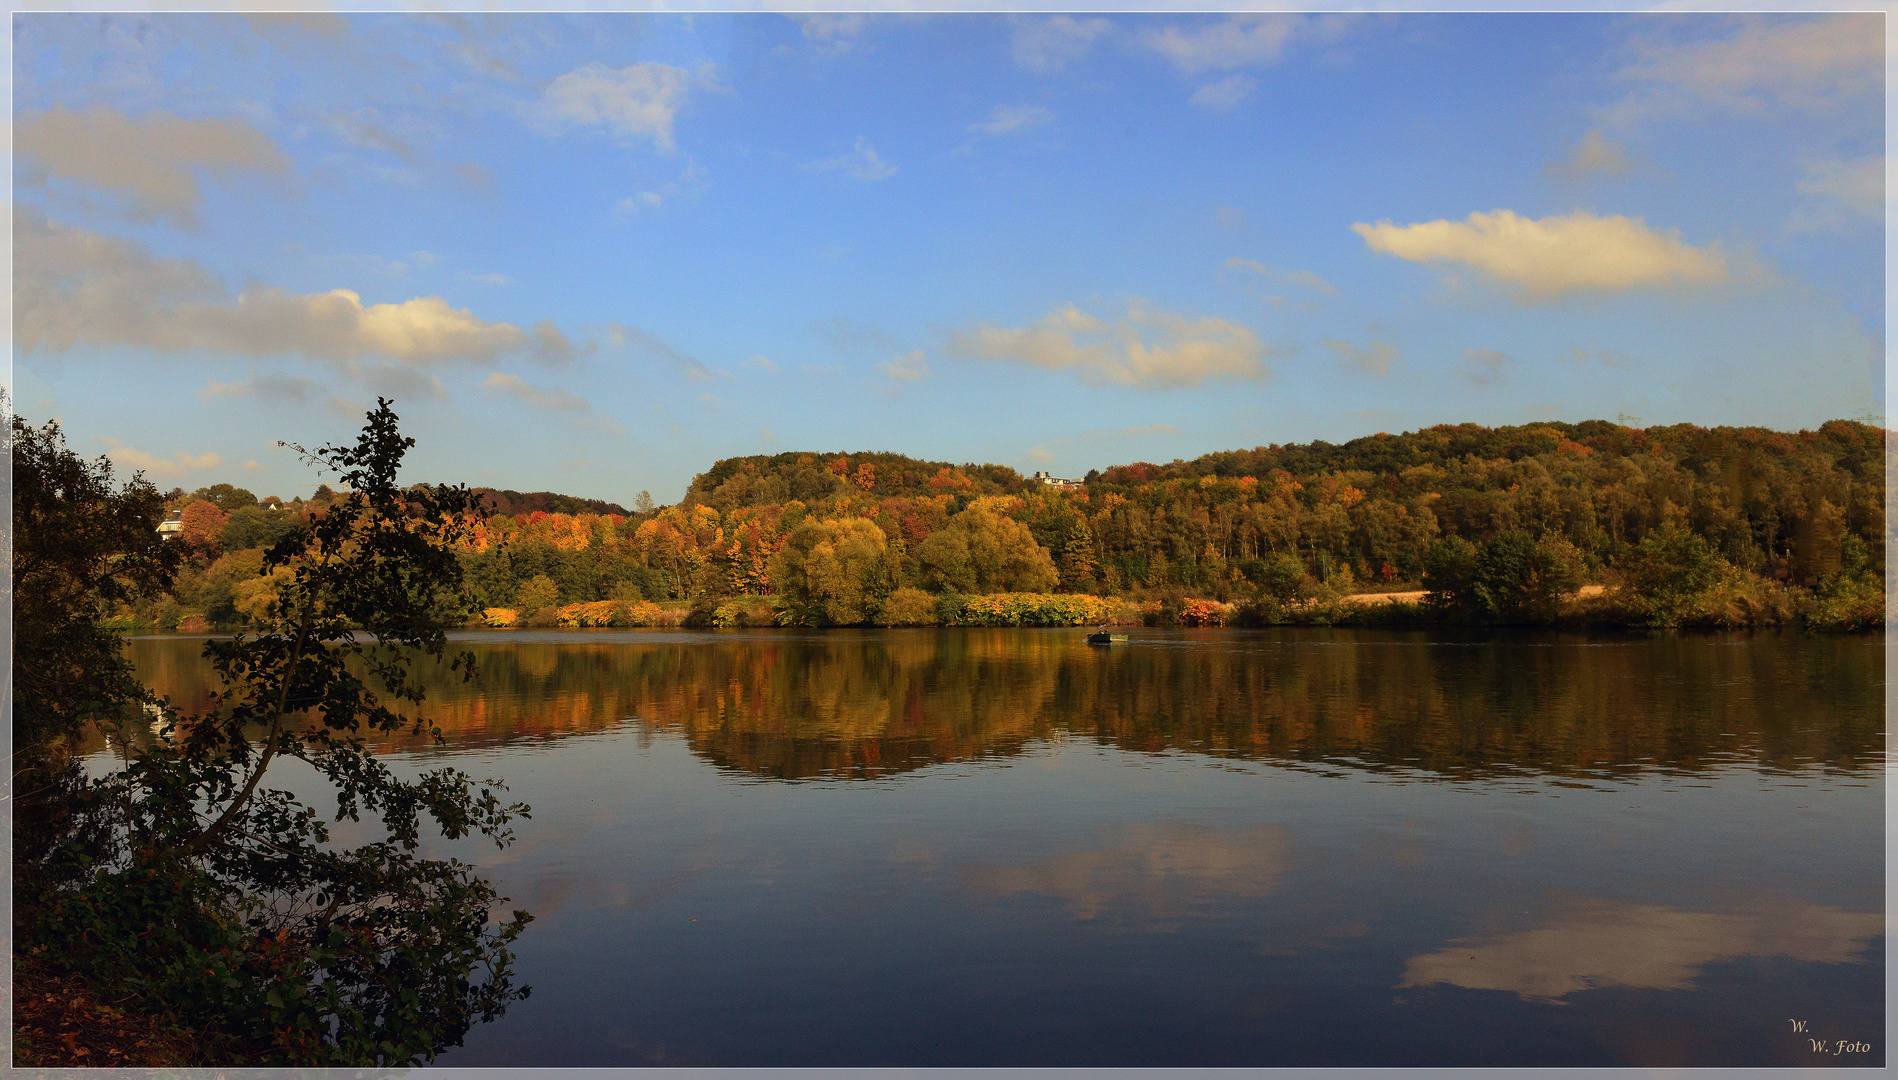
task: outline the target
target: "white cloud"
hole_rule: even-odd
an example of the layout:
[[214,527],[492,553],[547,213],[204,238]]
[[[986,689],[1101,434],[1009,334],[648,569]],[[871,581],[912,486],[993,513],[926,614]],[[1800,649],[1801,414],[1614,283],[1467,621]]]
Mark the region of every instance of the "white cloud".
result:
[[1248,327],[1217,318],[1183,316],[1151,308],[1142,300],[1133,300],[1126,315],[1109,323],[1074,306],[1054,310],[1030,326],[1012,330],[987,324],[949,334],[948,347],[951,354],[978,359],[1015,362],[1051,370],[1074,370],[1091,383],[1127,385],[1155,389],[1196,386],[1208,380],[1262,380],[1270,376],[1264,362],[1267,350]]
[[851,151],[833,158],[807,163],[804,167],[807,171],[818,172],[839,170],[854,178],[867,181],[879,181],[896,174],[898,167],[885,161],[865,137],[858,136]]
[[139,220],[163,218],[185,226],[193,225],[204,195],[197,179],[202,172],[228,180],[246,172],[280,177],[289,173],[291,164],[268,136],[243,120],[221,118],[186,118],[158,110],[134,118],[101,106],[80,113],[58,105],[47,112],[23,114],[15,125],[14,148],[21,162],[21,179],[30,186],[65,180],[125,202],[124,210]]
[[168,458],[163,458],[126,445],[111,437],[103,437],[108,446],[106,454],[115,465],[145,473],[148,478],[176,478],[191,473],[220,467],[223,463],[221,456],[215,453],[193,454],[181,451]]
[[1507,370],[1515,361],[1497,350],[1485,348],[1471,348],[1464,351],[1465,365],[1459,375],[1476,385],[1487,387],[1501,385],[1507,380]]
[[663,197],[659,192],[649,190],[639,192],[622,200],[617,207],[618,212],[624,215],[630,215],[638,213],[643,210],[658,209],[663,203]]
[[[1678,42],[1659,35],[1630,43],[1634,58],[1618,75],[1618,81],[1634,84],[1636,89],[1603,112],[1608,122],[1623,124],[1654,116],[1688,116],[1706,108],[1751,112],[1771,108],[1824,111],[1850,98],[1874,96],[1882,87],[1884,29],[1879,13],[1846,13],[1797,18],[1746,16],[1728,23],[1729,32],[1711,39]],[[1665,25],[1698,29],[1707,23],[1698,18]]]
[[1374,342],[1361,346],[1349,341],[1326,337],[1321,340],[1343,368],[1381,377],[1389,375],[1398,359],[1398,350],[1388,343]]
[[1631,290],[1723,283],[1729,276],[1727,260],[1716,244],[1700,249],[1682,243],[1677,231],[1654,231],[1641,219],[1622,216],[1599,217],[1583,211],[1537,219],[1524,218],[1506,209],[1489,213],[1472,213],[1466,222],[1439,221],[1401,226],[1387,222],[1351,225],[1372,250],[1416,262],[1460,263],[1477,269],[1527,302],[1548,300],[1572,293],[1615,293]]
[[623,137],[648,139],[661,151],[673,150],[673,122],[693,80],[686,70],[651,61],[616,69],[596,62],[556,78],[544,91],[544,102],[550,116],[563,123],[575,126],[604,126]]
[[666,203],[692,199],[701,194],[705,187],[705,170],[689,153],[685,158],[685,164],[677,179],[665,182],[655,189],[643,190],[622,200],[616,207],[616,216],[624,219],[647,211],[656,210]]
[[364,304],[358,294],[345,288],[317,294],[297,294],[266,286],[251,286],[232,300],[219,279],[194,261],[156,258],[139,245],[50,221],[30,207],[15,208],[15,334],[21,350],[63,352],[78,346],[127,346],[165,352],[196,350],[247,356],[294,354],[343,365],[351,374],[375,374],[362,361],[388,360],[407,365],[463,360],[490,361],[502,354],[528,354],[547,360],[568,360],[581,352],[548,320],[525,330],[508,323],[485,321],[432,295],[397,303]]
[[868,20],[864,13],[818,13],[789,15],[799,25],[803,35],[822,55],[837,56],[850,52],[856,46],[856,38],[863,30]]
[[1820,230],[1841,228],[1854,223],[1883,221],[1885,206],[1885,160],[1882,155],[1854,160],[1807,161],[1804,165],[1805,176],[1796,184],[1798,192],[1814,200],[1797,207],[1789,221],[1789,227],[1798,230]]
[[879,365],[879,370],[888,377],[901,381],[919,381],[928,377],[929,369],[922,350],[914,350],[909,353]]
[[1245,75],[1234,74],[1216,81],[1202,85],[1188,98],[1191,104],[1205,108],[1220,110],[1229,109],[1241,103],[1256,87],[1256,81]]
[[1885,933],[1883,912],[1856,912],[1799,902],[1734,913],[1691,912],[1664,906],[1605,901],[1582,902],[1548,926],[1507,935],[1455,943],[1439,952],[1410,958],[1400,987],[1440,984],[1511,992],[1528,1001],[1554,1002],[1579,991],[1607,987],[1664,990],[1688,989],[1706,965],[1745,956],[1784,956],[1807,963],[1843,964],[1858,961],[1871,941]]
[[779,365],[761,354],[755,354],[744,361],[745,365],[767,372],[775,372],[779,370]]
[[1357,22],[1355,16],[1246,13],[1178,24],[1141,34],[1140,43],[1170,61],[1183,74],[1270,65],[1279,61],[1290,46],[1298,41],[1329,42],[1344,37]]
[[1554,178],[1574,181],[1596,174],[1613,176],[1627,173],[1632,167],[1632,163],[1621,146],[1607,139],[1599,129],[1589,131],[1569,155],[1560,161],[1549,163],[1544,172]]
[[532,407],[554,411],[583,412],[589,409],[587,402],[570,392],[562,389],[547,390],[532,385],[515,375],[497,372],[489,375],[482,383],[483,388],[491,393],[506,395]]
[[1017,64],[1027,70],[1042,74],[1053,74],[1084,58],[1096,42],[1111,30],[1111,24],[1102,18],[1077,18],[1071,15],[1059,14],[1046,17],[1021,17],[1014,20],[1012,31],[1012,53]]
[[997,106],[988,121],[969,125],[966,129],[968,133],[997,136],[1028,128],[1052,123],[1055,118],[1053,111],[1044,106]]

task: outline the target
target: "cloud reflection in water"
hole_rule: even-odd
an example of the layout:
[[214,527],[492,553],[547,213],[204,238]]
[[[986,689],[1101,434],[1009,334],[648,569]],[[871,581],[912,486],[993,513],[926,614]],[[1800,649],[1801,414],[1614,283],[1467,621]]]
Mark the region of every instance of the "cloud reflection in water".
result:
[[1805,962],[1844,963],[1856,961],[1870,940],[1884,933],[1884,915],[1796,902],[1729,914],[1685,911],[1671,907],[1614,901],[1581,902],[1550,926],[1461,944],[1409,960],[1400,988],[1445,983],[1468,988],[1512,991],[1526,1000],[1553,1003],[1576,991],[1605,987],[1672,990],[1688,988],[1705,965],[1744,956],[1784,956]]
[[1116,909],[1137,910],[1157,920],[1177,919],[1219,900],[1266,897],[1276,890],[1290,852],[1290,831],[1280,826],[1266,826],[1240,831],[1226,831],[1185,823],[1133,825],[1111,832],[1112,841],[1092,850],[1062,854],[1025,866],[989,866],[970,868],[968,878],[981,890],[1006,897],[1032,893],[1062,898],[1075,918],[1089,920]]

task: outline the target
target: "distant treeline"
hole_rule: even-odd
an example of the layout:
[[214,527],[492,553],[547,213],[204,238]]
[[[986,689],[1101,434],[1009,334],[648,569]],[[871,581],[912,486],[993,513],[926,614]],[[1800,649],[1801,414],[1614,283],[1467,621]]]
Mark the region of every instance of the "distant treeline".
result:
[[[464,554],[480,605],[550,622],[553,608],[581,603],[689,601],[709,612],[732,597],[768,597],[776,619],[807,624],[927,622],[968,595],[1078,593],[1144,599],[1199,597],[1230,603],[1255,621],[1352,621],[1340,598],[1368,591],[1428,590],[1428,604],[1383,612],[1377,618],[1739,625],[1785,622],[1803,614],[1811,625],[1862,626],[1883,623],[1885,432],[1848,420],[1793,434],[1758,428],[1635,427],[1592,421],[1489,428],[1466,424],[1332,443],[1272,445],[1157,465],[1138,462],[1089,473],[1081,489],[1050,488],[1003,466],[922,461],[890,453],[796,453],[723,459],[694,480],[677,506],[635,509],[543,493],[492,492],[498,513]],[[308,504],[220,510],[229,520],[192,522],[203,590],[184,576],[168,618],[241,619],[268,589],[242,583],[262,555],[252,546],[322,509],[322,493]],[[1574,594],[1585,582],[1607,586],[1604,596],[1581,605]]]
[[485,500],[495,514],[517,516],[539,512],[543,513],[613,515],[626,516],[632,513],[619,504],[597,499],[582,498],[543,491],[527,493],[476,486],[474,493]]

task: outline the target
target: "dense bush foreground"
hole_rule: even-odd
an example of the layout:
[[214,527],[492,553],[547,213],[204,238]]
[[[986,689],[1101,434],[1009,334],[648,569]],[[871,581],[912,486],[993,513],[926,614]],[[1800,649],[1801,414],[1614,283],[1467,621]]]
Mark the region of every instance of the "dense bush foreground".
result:
[[[339,473],[350,489],[320,513],[281,532],[259,562],[246,613],[255,630],[207,642],[203,655],[220,683],[209,710],[184,716],[139,683],[102,614],[164,590],[188,550],[156,533],[161,496],[141,480],[116,488],[107,461],[85,462],[67,450],[56,424],[37,430],[11,417],[15,631],[13,703],[15,1064],[120,1064],[405,1066],[429,1060],[527,993],[512,982],[510,945],[529,921],[466,863],[422,856],[424,830],[508,844],[510,820],[527,809],[499,801],[500,786],[445,767],[406,776],[374,751],[370,741],[397,734],[440,740],[434,726],[400,711],[424,700],[418,668],[431,659],[468,678],[473,656],[446,657],[442,615],[467,609],[456,540],[481,518],[466,487],[397,487],[394,475],[408,447],[384,401],[354,444],[304,452],[308,461]],[[336,799],[334,821],[268,781],[274,760],[294,759]],[[125,755],[122,768],[89,776],[75,750],[93,729]],[[368,842],[350,846],[333,839],[330,825],[369,817]]]

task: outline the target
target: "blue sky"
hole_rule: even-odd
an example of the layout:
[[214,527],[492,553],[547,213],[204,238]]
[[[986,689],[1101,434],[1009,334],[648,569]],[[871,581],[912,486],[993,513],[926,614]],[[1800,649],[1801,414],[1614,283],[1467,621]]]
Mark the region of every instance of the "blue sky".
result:
[[739,15],[235,16],[37,14],[14,17],[14,396],[27,419],[61,418],[72,444],[171,487],[228,481],[289,498],[318,482],[276,439],[314,444],[349,437],[378,393],[393,397],[417,448],[411,477],[669,503],[714,459],[748,452],[880,450],[1074,475],[1116,463],[1460,422],[1609,419],[1798,427],[1883,413],[1884,32],[1879,15]]

